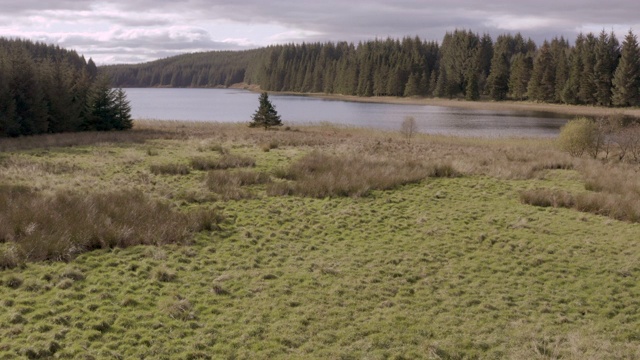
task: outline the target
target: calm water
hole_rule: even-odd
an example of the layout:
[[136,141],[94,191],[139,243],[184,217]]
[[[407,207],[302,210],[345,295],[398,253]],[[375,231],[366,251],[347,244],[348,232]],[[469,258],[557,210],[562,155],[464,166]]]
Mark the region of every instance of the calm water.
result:
[[[333,123],[351,126],[379,128],[389,130],[399,130],[401,121],[407,116],[413,116],[416,120],[420,132],[428,133],[486,137],[519,136],[526,137],[547,137],[557,135],[561,126],[567,121],[568,117],[550,113],[506,111],[472,110],[433,106],[362,103],[320,99],[302,96],[280,95],[270,95],[271,100],[285,124]],[[133,89],[125,89],[132,106],[132,116],[137,119],[181,120],[227,122],[249,122],[252,114],[258,107],[258,94],[243,90],[227,89]]]

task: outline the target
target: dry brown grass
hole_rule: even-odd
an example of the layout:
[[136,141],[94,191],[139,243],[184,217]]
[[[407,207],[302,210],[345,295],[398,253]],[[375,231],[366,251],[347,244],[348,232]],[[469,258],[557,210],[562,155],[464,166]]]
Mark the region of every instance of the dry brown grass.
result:
[[201,156],[192,158],[190,162],[193,169],[206,171],[207,170],[225,169],[241,167],[251,167],[255,166],[255,159],[249,157],[230,154],[225,154],[219,157],[207,157]]
[[271,179],[269,175],[263,172],[259,172],[248,170],[230,171],[214,170],[208,172],[205,178],[206,186],[225,200],[235,199],[236,200],[250,198],[254,196],[249,190],[242,188],[246,186],[269,183]]
[[365,196],[372,190],[385,190],[394,188],[401,185],[418,182],[428,177],[450,177],[459,175],[450,164],[429,165],[417,159],[396,159],[384,157],[345,155],[339,156],[316,152],[307,155],[290,166],[277,172],[275,175],[293,182],[282,182],[272,185],[269,190],[270,194],[276,195],[291,194],[321,198],[335,196],[352,196],[356,197]]
[[46,196],[24,187],[12,186],[0,187],[0,243],[4,243],[0,261],[0,267],[13,267],[24,261],[59,260],[68,260],[80,253],[94,249],[132,246],[142,244],[186,243],[191,239],[191,233],[216,228],[223,218],[214,210],[205,210],[189,213],[178,212],[169,205],[149,198],[139,191],[127,190],[83,195],[71,192],[60,192],[52,196]]
[[150,172],[157,175],[187,175],[190,173],[190,169],[187,165],[178,163],[174,163],[170,164],[154,164],[150,165]]
[[38,148],[44,148],[63,147],[92,145],[102,143],[141,143],[151,139],[173,138],[177,133],[170,131],[166,131],[158,127],[146,127],[141,129],[136,128],[128,131],[110,132],[86,132],[38,135],[15,138],[0,138],[0,151],[14,151]]

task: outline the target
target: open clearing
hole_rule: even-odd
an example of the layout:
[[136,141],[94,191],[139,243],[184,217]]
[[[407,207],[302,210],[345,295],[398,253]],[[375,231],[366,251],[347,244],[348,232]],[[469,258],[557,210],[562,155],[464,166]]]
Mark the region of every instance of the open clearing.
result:
[[[106,248],[80,253],[66,261],[30,262],[0,270],[0,359],[36,358],[257,359],[495,359],[640,359],[640,225],[573,209],[530,206],[521,201],[521,191],[542,188],[583,194],[592,179],[619,173],[632,202],[640,195],[636,164],[604,164],[600,161],[571,158],[555,149],[551,140],[507,139],[467,139],[419,135],[408,141],[396,133],[323,126],[274,131],[249,129],[242,125],[138,122],[127,138],[87,139],[92,134],[72,134],[41,138],[48,146],[28,145],[12,140],[0,140],[0,191],[19,184],[44,197],[68,191],[83,194],[125,190],[140,192],[185,214],[200,209],[222,214],[219,224],[195,231],[187,243]],[[295,184],[302,181],[291,166],[318,153],[329,159],[361,159],[399,184],[387,190],[364,189],[368,183],[341,193],[341,181],[356,182],[353,178],[314,170],[318,181],[306,183],[323,191],[302,194]],[[429,164],[454,173],[422,172]],[[393,173],[410,170],[411,177],[394,180]],[[0,238],[0,246],[7,258],[10,241]],[[15,237],[30,231],[28,227],[13,231]]]

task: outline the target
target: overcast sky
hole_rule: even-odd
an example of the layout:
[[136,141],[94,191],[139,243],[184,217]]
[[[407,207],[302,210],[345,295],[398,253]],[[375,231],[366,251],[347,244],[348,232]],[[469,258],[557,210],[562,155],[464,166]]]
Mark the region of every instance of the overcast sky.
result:
[[562,35],[572,41],[579,32],[615,31],[620,41],[630,28],[637,34],[640,29],[640,1],[636,0],[526,0],[487,0],[483,2],[467,0],[432,1],[428,0],[260,0],[0,0],[0,36],[25,38],[52,43],[75,50],[100,64],[143,62],[187,52],[247,49],[278,43],[328,41],[355,41],[389,37],[396,38],[419,35],[422,39],[441,41],[445,32],[457,29],[468,29],[481,34],[487,32],[495,38],[498,34],[519,32],[539,43],[543,40]]

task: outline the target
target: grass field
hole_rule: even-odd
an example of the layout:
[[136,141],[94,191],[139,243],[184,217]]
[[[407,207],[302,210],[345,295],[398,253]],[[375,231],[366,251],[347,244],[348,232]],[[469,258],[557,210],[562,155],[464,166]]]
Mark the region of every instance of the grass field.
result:
[[[640,359],[640,226],[637,221],[640,192],[638,165],[572,158],[556,150],[552,140],[510,139],[469,139],[419,135],[409,141],[394,133],[326,126],[267,131],[230,124],[193,124],[139,121],[127,135],[70,134],[46,137],[46,147],[39,141],[0,140],[0,276],[0,359],[42,358],[121,359],[601,359]],[[90,214],[65,224],[64,207]],[[67,238],[42,255],[40,239]],[[105,198],[121,201],[124,206],[100,207]],[[558,201],[567,197],[592,199],[587,207],[580,201]],[[128,221],[133,215],[145,226],[140,228]]]

